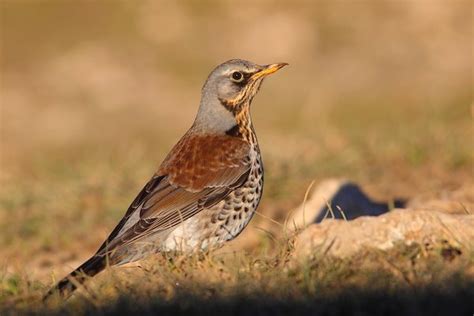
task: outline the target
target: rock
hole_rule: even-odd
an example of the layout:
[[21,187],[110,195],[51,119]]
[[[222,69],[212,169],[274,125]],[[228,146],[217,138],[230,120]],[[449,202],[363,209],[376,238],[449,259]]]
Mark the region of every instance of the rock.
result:
[[297,260],[303,260],[317,253],[323,253],[329,256],[344,258],[352,256],[363,250],[377,249],[382,250],[388,250],[401,243],[407,245],[417,243],[424,245],[448,244],[452,247],[461,251],[474,250],[474,215],[464,214],[450,214],[434,211],[407,209],[396,209],[377,217],[361,217],[351,221],[328,219],[318,224],[312,224],[302,231],[295,239],[293,258]]

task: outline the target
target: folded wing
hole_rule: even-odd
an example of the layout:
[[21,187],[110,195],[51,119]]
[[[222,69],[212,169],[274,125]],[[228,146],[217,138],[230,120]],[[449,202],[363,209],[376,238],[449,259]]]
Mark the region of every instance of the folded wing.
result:
[[97,254],[102,255],[115,249],[143,239],[153,234],[173,228],[195,215],[205,208],[209,208],[223,200],[227,195],[246,181],[250,171],[251,161],[249,144],[241,139],[225,135],[190,135],[186,134],[177,144],[163,162],[158,171],[141,191],[128,209],[123,219],[100,248]]

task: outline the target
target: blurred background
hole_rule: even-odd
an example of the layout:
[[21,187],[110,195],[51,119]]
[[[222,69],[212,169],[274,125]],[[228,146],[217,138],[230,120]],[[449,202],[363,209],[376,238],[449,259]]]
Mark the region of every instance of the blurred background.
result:
[[[166,153],[192,123],[199,102],[201,86],[213,67],[231,58],[247,59],[259,63],[287,62],[291,65],[267,80],[253,104],[253,117],[266,167],[266,186],[260,212],[277,220],[300,203],[310,182],[343,176],[359,183],[373,196],[382,199],[437,194],[473,183],[472,66],[472,2],[468,1],[142,1],[25,1],[1,0],[1,69],[0,264],[8,271],[26,271],[45,280],[53,268],[67,270],[92,253],[115,225],[135,195],[156,169]],[[257,216],[251,225],[234,243],[244,243],[263,234],[258,228],[266,220]]]

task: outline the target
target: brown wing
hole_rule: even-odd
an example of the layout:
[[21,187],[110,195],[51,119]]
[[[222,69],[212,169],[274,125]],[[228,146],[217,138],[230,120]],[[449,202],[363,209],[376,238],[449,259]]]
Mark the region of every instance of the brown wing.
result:
[[103,251],[107,245],[107,250],[112,250],[118,246],[142,239],[152,233],[166,230],[175,226],[196,214],[203,209],[213,206],[223,199],[234,189],[242,184],[247,179],[250,169],[249,145],[241,139],[229,136],[209,136],[185,135],[172,150],[162,164],[157,173],[143,189],[132,204],[122,220],[99,250],[99,252]]
[[154,175],[139,193],[129,207],[126,213],[119,223],[108,237],[100,247],[97,253],[99,253],[108,245],[109,245],[112,240],[115,239],[118,234],[129,220],[132,214],[134,214],[141,205],[146,198],[148,197],[159,187],[160,183],[164,178],[164,176],[158,176]]

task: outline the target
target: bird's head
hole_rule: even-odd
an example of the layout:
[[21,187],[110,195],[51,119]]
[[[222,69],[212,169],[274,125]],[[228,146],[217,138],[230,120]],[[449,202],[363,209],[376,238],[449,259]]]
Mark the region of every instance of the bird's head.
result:
[[262,81],[266,76],[275,72],[286,65],[286,63],[279,63],[261,66],[248,61],[235,59],[225,62],[214,69],[209,76],[203,88],[204,94],[209,90],[216,95],[222,105],[232,111],[238,111],[240,107],[250,102],[258,91]]
[[235,117],[243,110],[249,107],[253,98],[258,91],[263,80],[267,76],[277,71],[288,64],[286,63],[278,63],[266,65],[259,65],[248,61],[237,59],[232,59],[216,67],[209,75],[202,89],[202,96],[200,108],[197,119],[201,117],[221,120],[225,123],[231,124],[229,114]]

